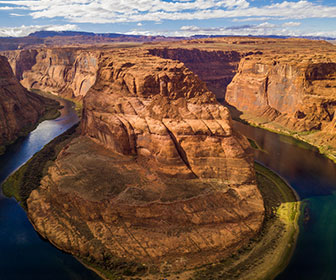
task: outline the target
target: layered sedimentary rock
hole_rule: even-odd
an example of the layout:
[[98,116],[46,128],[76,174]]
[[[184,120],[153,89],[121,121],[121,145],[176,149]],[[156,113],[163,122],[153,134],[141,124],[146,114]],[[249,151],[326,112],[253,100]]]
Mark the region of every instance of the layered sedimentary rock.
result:
[[45,110],[43,98],[31,93],[24,89],[14,75],[10,66],[7,60],[4,56],[0,56],[0,153],[4,151],[4,146],[5,146],[14,141],[21,135],[28,132],[34,126]]
[[181,61],[196,74],[197,74],[202,81],[206,82],[208,89],[215,93],[218,100],[224,100],[227,85],[231,82],[236,73],[242,54],[236,51],[226,50],[225,51],[217,50],[209,51],[205,50],[201,50],[194,48],[190,49],[176,48],[157,48],[155,49],[150,49],[148,53],[161,57]]
[[7,57],[15,74],[23,86],[29,89],[38,89],[47,92],[56,93],[61,96],[71,98],[82,99],[96,80],[98,52],[87,50],[80,50],[73,48],[53,48],[49,49],[23,50],[16,51],[2,52]]
[[40,234],[62,249],[82,258],[89,259],[108,269],[113,269],[116,260],[130,261],[157,266],[165,265],[171,271],[214,261],[226,256],[242,246],[259,231],[263,221],[264,209],[262,198],[257,188],[250,147],[247,140],[232,129],[230,115],[226,108],[217,103],[215,97],[199,79],[181,63],[151,56],[140,50],[127,50],[104,54],[100,59],[96,83],[85,96],[81,134],[64,148],[41,182],[40,187],[32,192],[27,202],[29,217]]
[[[319,57],[309,56],[298,57],[288,56],[278,59],[274,57],[250,57],[241,61],[238,73],[228,87],[226,95],[226,101],[247,115],[247,120],[261,124],[268,128],[283,131],[293,131],[298,133],[300,138],[320,147],[321,150],[336,159],[336,130],[335,122],[336,100],[336,56],[329,56],[324,54]],[[308,134],[300,134],[302,132],[311,132]]]
[[336,102],[336,62],[332,62],[328,59],[315,61],[309,58],[299,59],[292,59],[288,57],[284,60],[270,57],[266,58],[254,56],[247,59],[243,59],[239,68],[239,74],[235,76],[227,91],[226,100],[238,109],[245,112],[252,112],[256,115],[265,115],[269,116],[269,120],[275,120],[282,124],[290,129],[300,131],[316,129],[320,129],[325,125],[333,120]]
[[[185,42],[183,49],[175,47],[179,44],[149,50],[152,54],[164,57],[185,61],[193,72],[198,73],[202,80],[206,81],[218,98],[222,96],[224,88],[226,102],[238,109],[243,114],[242,118],[256,124],[261,124],[267,128],[286,133],[295,133],[297,137],[317,146],[336,160],[335,112],[336,92],[335,76],[336,54],[336,48],[327,42],[298,39],[289,39],[285,40],[252,38],[232,38],[194,40]],[[231,70],[232,76],[230,82],[227,86],[223,83],[218,83],[218,87],[212,85],[206,78],[214,76],[214,73],[224,73]],[[225,54],[231,53],[237,55],[227,56],[225,61],[219,57],[215,59],[218,53]]]

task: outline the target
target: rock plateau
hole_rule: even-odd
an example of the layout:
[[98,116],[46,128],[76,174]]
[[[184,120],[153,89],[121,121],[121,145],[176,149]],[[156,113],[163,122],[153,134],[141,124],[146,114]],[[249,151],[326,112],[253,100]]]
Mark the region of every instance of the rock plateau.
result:
[[263,201],[256,184],[251,151],[247,140],[232,129],[229,111],[216,100],[220,100],[242,119],[284,133],[290,133],[319,147],[336,160],[336,83],[336,48],[329,43],[299,39],[286,40],[234,37],[149,44],[134,48],[109,50],[103,47],[96,49],[61,48],[26,50],[5,53],[22,84],[28,87],[54,92],[83,102],[83,117],[80,130],[81,135],[76,137],[62,150],[37,189],[33,191],[27,201],[29,217],[37,230],[57,247],[112,271],[117,263],[132,262],[159,269],[180,270],[219,260],[243,246],[261,229],[264,215]]
[[27,201],[28,215],[38,232],[58,247],[80,258],[93,262],[106,269],[114,270],[116,260],[143,264],[147,267],[177,271],[218,260],[230,254],[248,242],[261,228],[264,216],[263,200],[256,185],[253,159],[248,141],[232,129],[229,110],[217,102],[215,97],[201,80],[180,62],[155,57],[140,49],[130,49],[102,53],[99,57],[97,79],[84,98],[83,118],[81,124],[81,135],[75,138],[61,151],[56,160],[49,168],[38,189],[34,190]]

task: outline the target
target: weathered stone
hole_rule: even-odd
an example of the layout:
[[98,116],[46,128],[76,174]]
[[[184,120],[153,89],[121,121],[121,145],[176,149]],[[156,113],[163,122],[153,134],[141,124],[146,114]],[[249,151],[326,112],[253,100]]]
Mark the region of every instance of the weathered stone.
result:
[[29,129],[33,128],[36,123],[45,110],[43,98],[31,93],[24,89],[14,75],[10,66],[7,60],[4,56],[0,56],[0,146],[6,145],[16,140],[21,135],[28,132]]
[[47,92],[56,93],[61,96],[71,98],[82,99],[94,83],[96,78],[96,74],[98,66],[97,61],[99,52],[89,50],[85,51],[74,48],[51,48],[49,49],[23,50],[3,52],[3,55],[7,56],[13,70],[23,86],[29,89],[38,89]]
[[80,257],[90,256],[98,263],[104,263],[107,256],[158,266],[165,262],[171,264],[173,271],[214,261],[226,256],[242,246],[259,231],[263,221],[264,209],[262,198],[257,188],[250,147],[246,139],[232,130],[229,111],[217,102],[215,97],[197,77],[181,63],[151,56],[140,50],[105,53],[100,59],[97,81],[84,98],[83,120],[81,125],[82,135],[74,139],[60,154],[43,179],[40,188],[32,192],[27,202],[29,217],[40,234],[62,249]]

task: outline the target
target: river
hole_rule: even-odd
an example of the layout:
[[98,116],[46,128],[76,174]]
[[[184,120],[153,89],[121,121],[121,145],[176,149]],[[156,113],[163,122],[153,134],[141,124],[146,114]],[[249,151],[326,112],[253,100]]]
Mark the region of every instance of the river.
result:
[[[300,221],[300,232],[296,249],[288,267],[275,279],[280,280],[302,279],[309,280],[336,280],[336,216],[336,165],[316,151],[299,147],[292,143],[291,138],[279,135],[257,128],[235,122],[234,126],[243,134],[256,141],[263,151],[256,150],[255,155],[257,160],[277,172],[289,182],[298,193],[305,206],[304,214]],[[37,234],[27,218],[26,214],[14,199],[9,199],[0,194],[0,280],[30,279],[39,280],[71,280],[95,280],[100,278],[82,265],[73,257],[60,251],[44,240]],[[4,180],[8,175],[24,163],[50,141],[78,122],[78,118],[70,102],[61,100],[63,107],[61,116],[55,120],[45,121],[25,138],[9,148],[5,154],[0,157],[0,183]]]
[[[14,199],[9,199],[4,197],[1,192],[0,197],[0,280],[17,280],[19,279],[32,280],[96,280],[100,279],[96,274],[86,268],[73,257],[70,255],[62,252],[40,237],[35,231],[28,219],[25,212]],[[6,177],[29,159],[46,144],[79,121],[71,102],[63,100],[59,100],[64,107],[59,118],[42,122],[38,127],[22,140],[11,146],[4,155],[0,156],[0,184],[4,181]]]
[[276,134],[261,129],[235,122],[234,125],[241,133],[254,140],[260,146],[263,151],[255,150],[255,154],[256,160],[275,171],[287,180],[299,195],[304,207],[303,213],[300,220],[300,231],[296,248],[288,266],[276,279],[279,280],[299,280],[303,279],[308,280],[336,280],[336,274],[336,164],[318,153],[317,149],[313,150],[295,145],[293,140],[289,137]]

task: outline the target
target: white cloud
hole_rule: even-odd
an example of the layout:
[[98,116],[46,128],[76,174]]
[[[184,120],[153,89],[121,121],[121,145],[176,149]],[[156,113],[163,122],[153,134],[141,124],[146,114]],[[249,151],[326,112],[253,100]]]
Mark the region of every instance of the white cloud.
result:
[[14,13],[10,13],[11,16],[22,17],[20,16],[24,16],[26,15]]
[[238,19],[236,18],[231,21],[235,22],[242,22],[257,21],[262,21],[269,20],[272,18],[268,17],[249,17],[245,18],[240,18]]
[[248,19],[258,18],[279,19],[329,18],[336,18],[336,6],[329,6],[305,0],[297,1],[286,1],[259,7],[254,6],[246,0],[179,0],[172,2],[167,2],[163,0],[76,0],[69,1],[59,0],[42,0],[26,1],[15,0],[11,1],[0,1],[0,4],[7,4],[16,5],[16,9],[30,9],[30,14],[34,19],[62,17],[70,22],[79,23],[107,23],[130,22],[152,21],[169,20],[187,20],[219,18],[235,18],[240,17]]
[[285,27],[296,27],[301,25],[301,23],[299,22],[285,22],[287,23],[283,23],[282,26]]
[[64,25],[37,25],[27,26],[23,25],[19,27],[0,27],[0,37],[17,37],[26,36],[33,32],[45,30],[48,31],[61,31],[72,30],[76,30],[79,28],[75,25],[71,24],[68,24]]
[[137,25],[138,26],[142,26],[143,24],[139,22]]
[[7,10],[22,9],[28,9],[25,7],[19,7],[21,8],[14,6],[15,7],[9,6],[2,6],[4,7],[0,7],[0,10]]
[[276,26],[276,25],[271,23],[265,22],[263,23],[262,23],[258,25],[257,24],[257,28],[267,28],[265,29],[270,28],[275,28]]
[[[193,25],[189,25],[183,26],[179,30],[175,31],[166,31],[164,30],[155,32],[143,30],[133,30],[127,34],[138,35],[157,35],[174,36],[187,37],[195,35],[238,35],[245,36],[249,35],[256,36],[268,36],[272,35],[287,36],[317,36],[336,37],[336,31],[330,32],[319,32],[311,33],[303,32],[299,30],[294,30],[291,28],[284,27],[282,23],[278,25],[272,23],[266,22],[258,24],[251,24],[234,26],[226,27],[216,27],[204,28]],[[289,27],[293,27],[290,24]]]
[[320,37],[318,36],[325,37],[329,37],[336,38],[336,31],[321,31],[319,32],[311,32],[304,34],[307,36],[315,36]]

